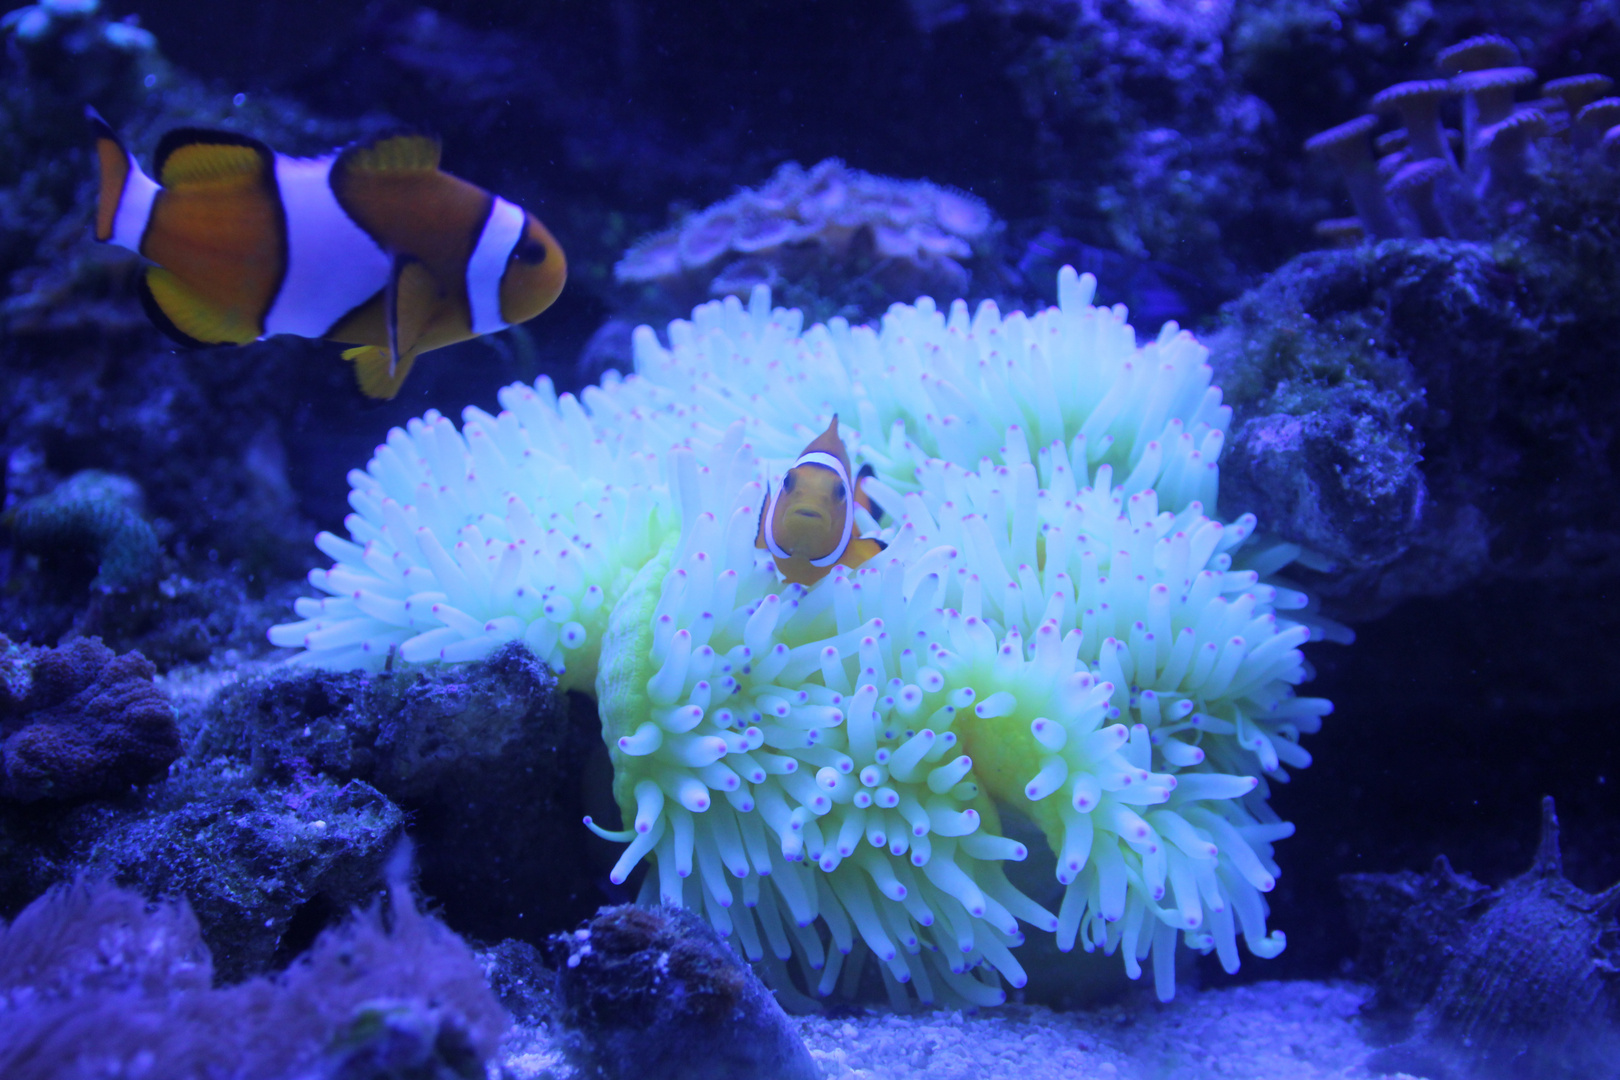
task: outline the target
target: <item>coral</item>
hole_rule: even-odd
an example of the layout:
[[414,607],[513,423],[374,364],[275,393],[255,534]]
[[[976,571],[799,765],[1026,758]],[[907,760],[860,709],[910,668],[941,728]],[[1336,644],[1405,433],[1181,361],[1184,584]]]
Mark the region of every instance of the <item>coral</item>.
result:
[[[1178,939],[1236,969],[1238,927],[1256,955],[1276,955],[1284,938],[1266,931],[1264,895],[1275,883],[1271,844],[1292,832],[1266,805],[1266,780],[1310,761],[1297,739],[1317,728],[1329,704],[1293,694],[1307,672],[1298,646],[1335,628],[1309,614],[1305,595],[1261,579],[1291,560],[1293,548],[1250,544],[1254,520],[1217,521],[1218,457],[1230,419],[1198,343],[1171,323],[1141,348],[1120,311],[1091,307],[1095,281],[1063,271],[1059,307],[1033,315],[896,304],[879,329],[834,322],[802,333],[799,312],[771,308],[768,291],[701,307],[661,345],[648,327],[636,331],[637,375],[557,398],[547,382],[506,388],[499,417],[469,407],[462,433],[436,412],[393,432],[366,470],[351,473],[350,539],[318,537],[334,565],[309,577],[325,597],[299,600],[300,621],[272,628],[271,642],[304,649],[294,662],[337,668],[476,659],[521,638],[571,687],[596,690],[626,830],[601,834],[629,845],[611,877],[619,882],[651,855],[643,896],[697,908],[785,984],[832,992],[847,954],[873,952],[894,996],[909,982],[923,1000],[1002,1001],[986,967],[1021,985],[1019,921],[1058,932],[1061,947],[1120,951],[1133,978],[1150,955],[1160,996],[1171,996]],[[752,542],[765,480],[783,467],[837,413],[853,459],[876,469],[868,489],[888,512],[885,553],[810,589],[783,587]],[[998,864],[1028,852],[1000,834],[997,803],[1033,819],[1057,854],[1062,911],[1049,913],[1007,882]]]
[[572,925],[598,903],[597,876],[584,849],[596,844],[576,826],[583,812],[580,778],[598,742],[589,725],[575,719],[553,676],[519,643],[511,643],[480,662],[458,667],[413,668],[375,674],[279,669],[243,679],[223,689],[200,710],[190,756],[203,761],[220,754],[252,766],[259,774],[286,782],[311,772],[337,783],[358,780],[376,789],[412,818],[422,884],[460,928],[485,940],[517,935],[532,925]]
[[389,905],[358,913],[349,923],[327,932],[287,972],[226,987],[212,987],[210,956],[184,901],[148,905],[140,895],[95,880],[57,887],[0,930],[0,1071],[11,1080],[82,1080],[143,1072],[184,1080],[230,1075],[249,1080],[279,1080],[293,1075],[349,1080],[479,1080],[508,1022],[467,946],[440,922],[417,911],[402,878],[393,880]]
[[559,1021],[568,1032],[563,1041],[582,1071],[611,1080],[651,1075],[670,1080],[813,1080],[821,1073],[779,1004],[704,919],[684,908],[621,906],[604,908],[577,931],[555,935],[552,942],[559,979]]
[[[1376,116],[1363,116],[1320,133],[1304,143],[1307,150],[1328,152],[1344,174],[1367,237],[1482,238],[1495,217],[1520,215],[1543,157],[1542,136],[1557,135],[1597,167],[1596,136],[1606,125],[1595,112],[1589,124],[1578,120],[1613,82],[1597,73],[1551,80],[1541,86],[1542,97],[1521,103],[1514,98],[1538,81],[1535,70],[1520,65],[1519,49],[1504,36],[1481,35],[1440,51],[1434,65],[1446,78],[1402,81],[1379,92],[1370,100],[1375,111],[1399,114],[1403,126],[1378,137],[1379,152],[1391,147],[1377,165],[1387,181],[1381,193],[1369,174],[1368,136],[1377,128]],[[1441,111],[1453,97],[1461,97],[1460,159],[1453,153]]]
[[105,590],[124,590],[152,582],[160,568],[161,552],[155,532],[141,515],[140,488],[127,478],[88,469],[73,476],[48,493],[20,503],[9,515],[14,542],[20,550],[57,558],[65,553],[87,555],[97,564],[98,574],[92,585]]
[[[138,653],[117,655],[94,638],[75,640],[58,648],[37,650],[27,661],[26,693],[15,692],[24,684],[19,672],[0,701],[0,797],[26,802],[43,799],[72,800],[115,795],[163,776],[182,750],[172,707],[164,693],[153,685],[154,667]],[[0,648],[11,650],[11,642],[0,634]]]
[[[905,181],[869,174],[831,158],[807,170],[792,162],[782,165],[767,182],[692,214],[670,229],[639,241],[614,268],[620,283],[656,283],[679,301],[714,296],[747,296],[758,283],[790,296],[797,289],[858,298],[855,312],[877,313],[892,302],[924,294],[965,295],[969,285],[969,262],[992,241],[997,224],[982,201],[969,194],[922,181]],[[870,295],[857,297],[863,285]]]
[[1543,799],[1540,843],[1530,870],[1496,890],[1455,872],[1442,854],[1428,874],[1353,874],[1342,879],[1364,943],[1360,966],[1378,979],[1374,1006],[1399,1041],[1373,1058],[1375,1068],[1434,1076],[1572,1078],[1620,1076],[1613,1054],[1620,1046],[1620,997],[1613,978],[1619,958],[1620,883],[1599,894],[1587,894],[1563,877],[1553,799]]

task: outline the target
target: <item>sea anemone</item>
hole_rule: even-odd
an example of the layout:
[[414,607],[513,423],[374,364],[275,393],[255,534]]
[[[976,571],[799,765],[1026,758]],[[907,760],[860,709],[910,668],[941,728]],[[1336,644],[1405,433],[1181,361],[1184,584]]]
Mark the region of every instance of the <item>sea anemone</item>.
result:
[[[1122,309],[1091,306],[1095,280],[1062,270],[1057,308],[1002,316],[994,304],[894,305],[877,328],[832,321],[802,332],[799,312],[771,308],[768,290],[705,305],[670,326],[667,346],[646,326],[635,333],[636,374],[559,398],[546,381],[502,390],[500,417],[469,408],[462,432],[435,412],[394,432],[353,486],[349,541],[324,533],[317,543],[337,564],[310,577],[327,598],[299,601],[303,621],[271,629],[273,643],[305,648],[298,661],[342,668],[472,658],[519,637],[562,672],[564,685],[596,691],[625,829],[595,831],[627,845],[612,879],[651,859],[642,897],[698,908],[782,986],[823,994],[852,986],[869,951],[895,1000],[984,1004],[1003,1000],[998,976],[1022,986],[1021,923],[1057,933],[1060,947],[1119,951],[1132,978],[1150,961],[1160,998],[1173,996],[1177,940],[1236,969],[1239,931],[1255,955],[1275,956],[1285,941],[1265,927],[1275,842],[1293,831],[1266,805],[1266,782],[1310,761],[1298,742],[1330,708],[1293,690],[1309,674],[1299,646],[1335,628],[1309,614],[1305,595],[1269,580],[1298,550],[1254,541],[1254,519],[1217,520],[1218,457],[1230,418],[1199,343],[1172,323],[1140,347]],[[836,413],[852,460],[876,469],[866,486],[885,516],[861,526],[889,546],[866,564],[806,587],[783,584],[755,537],[765,486]],[[999,828],[1005,811],[1032,819],[1052,846],[1063,901],[1053,914],[1008,883],[999,863],[1028,854]]]

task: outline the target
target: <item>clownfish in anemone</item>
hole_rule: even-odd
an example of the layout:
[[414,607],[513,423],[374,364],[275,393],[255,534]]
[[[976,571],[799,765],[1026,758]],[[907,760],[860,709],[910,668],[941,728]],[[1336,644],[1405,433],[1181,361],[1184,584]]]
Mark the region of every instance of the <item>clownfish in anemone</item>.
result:
[[140,286],[145,309],[159,329],[185,346],[243,344],[282,333],[355,345],[344,352],[365,395],[392,399],[421,353],[506,328],[537,316],[558,297],[566,278],[566,259],[557,241],[530,212],[440,169],[439,142],[425,135],[395,134],[348,146],[321,158],[280,155],[258,140],[235,133],[188,128],[171,131],[159,142],[150,179],[101,116],[87,109],[101,169],[95,239],[127,248],[150,260]]
[[775,488],[769,488],[760,516],[755,548],[768,549],[786,582],[809,586],[827,576],[835,565],[858,567],[888,546],[880,540],[855,534],[855,506],[859,506],[876,520],[883,514],[860,484],[875,472],[868,464],[852,479],[849,458],[838,433],[838,419],[835,414],[826,430],[809,443]]

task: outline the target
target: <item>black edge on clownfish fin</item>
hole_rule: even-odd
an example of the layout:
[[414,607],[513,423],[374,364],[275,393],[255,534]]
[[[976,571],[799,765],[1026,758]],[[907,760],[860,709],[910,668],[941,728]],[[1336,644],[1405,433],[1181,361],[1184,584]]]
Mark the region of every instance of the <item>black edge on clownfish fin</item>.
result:
[[875,468],[868,462],[862,465],[856,476],[855,482],[856,494],[856,502],[864,507],[874,520],[880,523],[885,515],[882,507],[864,490],[863,481],[868,478],[875,476]]
[[[251,171],[258,171],[268,184],[274,186],[275,166],[275,153],[260,140],[234,132],[188,127],[170,130],[161,139],[154,157],[154,178],[165,187],[183,184],[201,174],[239,174]],[[198,148],[187,158],[196,158],[177,171],[171,168],[171,159],[179,152],[189,148]],[[211,149],[226,151],[240,148],[253,150],[257,157],[256,162],[228,152],[210,153]]]
[[766,512],[770,504],[770,484],[767,480],[762,498],[757,530],[755,547],[759,549],[768,549],[766,531],[768,527]]
[[179,328],[160,304],[154,294],[146,273],[139,276],[138,290],[143,309],[156,328],[169,339],[185,348],[207,348],[210,343],[197,339]]
[[177,276],[163,267],[153,265],[146,268],[141,284],[143,302],[158,328],[181,343],[201,345],[246,344],[258,336],[252,328],[245,326],[228,311],[221,310],[199,295]]
[[401,352],[399,345],[399,281],[406,257],[399,255],[395,255],[385,288],[384,305],[385,326],[388,339],[388,378],[392,379],[399,363]]

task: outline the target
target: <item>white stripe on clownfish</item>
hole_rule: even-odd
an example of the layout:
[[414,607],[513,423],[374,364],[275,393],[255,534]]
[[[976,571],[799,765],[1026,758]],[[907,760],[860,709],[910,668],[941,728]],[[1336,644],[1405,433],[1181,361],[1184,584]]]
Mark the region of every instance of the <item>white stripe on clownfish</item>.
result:
[[854,518],[854,486],[842,463],[833,455],[818,451],[802,454],[771,489],[768,505],[763,520],[763,529],[767,547],[773,556],[780,559],[793,558],[777,542],[774,535],[774,520],[779,497],[784,488],[787,474],[802,466],[815,465],[831,469],[843,484],[845,517],[840,540],[827,555],[809,560],[812,566],[820,568],[833,566],[846,552],[852,537]]
[[150,220],[153,204],[162,187],[142,171],[132,155],[125,151],[128,169],[117,206],[112,233],[107,241],[139,253],[142,238]]
[[284,211],[288,265],[283,282],[264,321],[262,339],[283,332],[311,338],[324,336],[347,314],[377,294],[388,283],[392,261],[372,237],[358,227],[338,203],[330,184],[330,174],[337,155],[308,159],[275,154],[275,174]]
[[468,262],[465,275],[472,331],[476,336],[502,330],[508,325],[501,316],[500,295],[501,282],[508,262],[524,230],[525,216],[520,207],[496,195],[475,248]]

